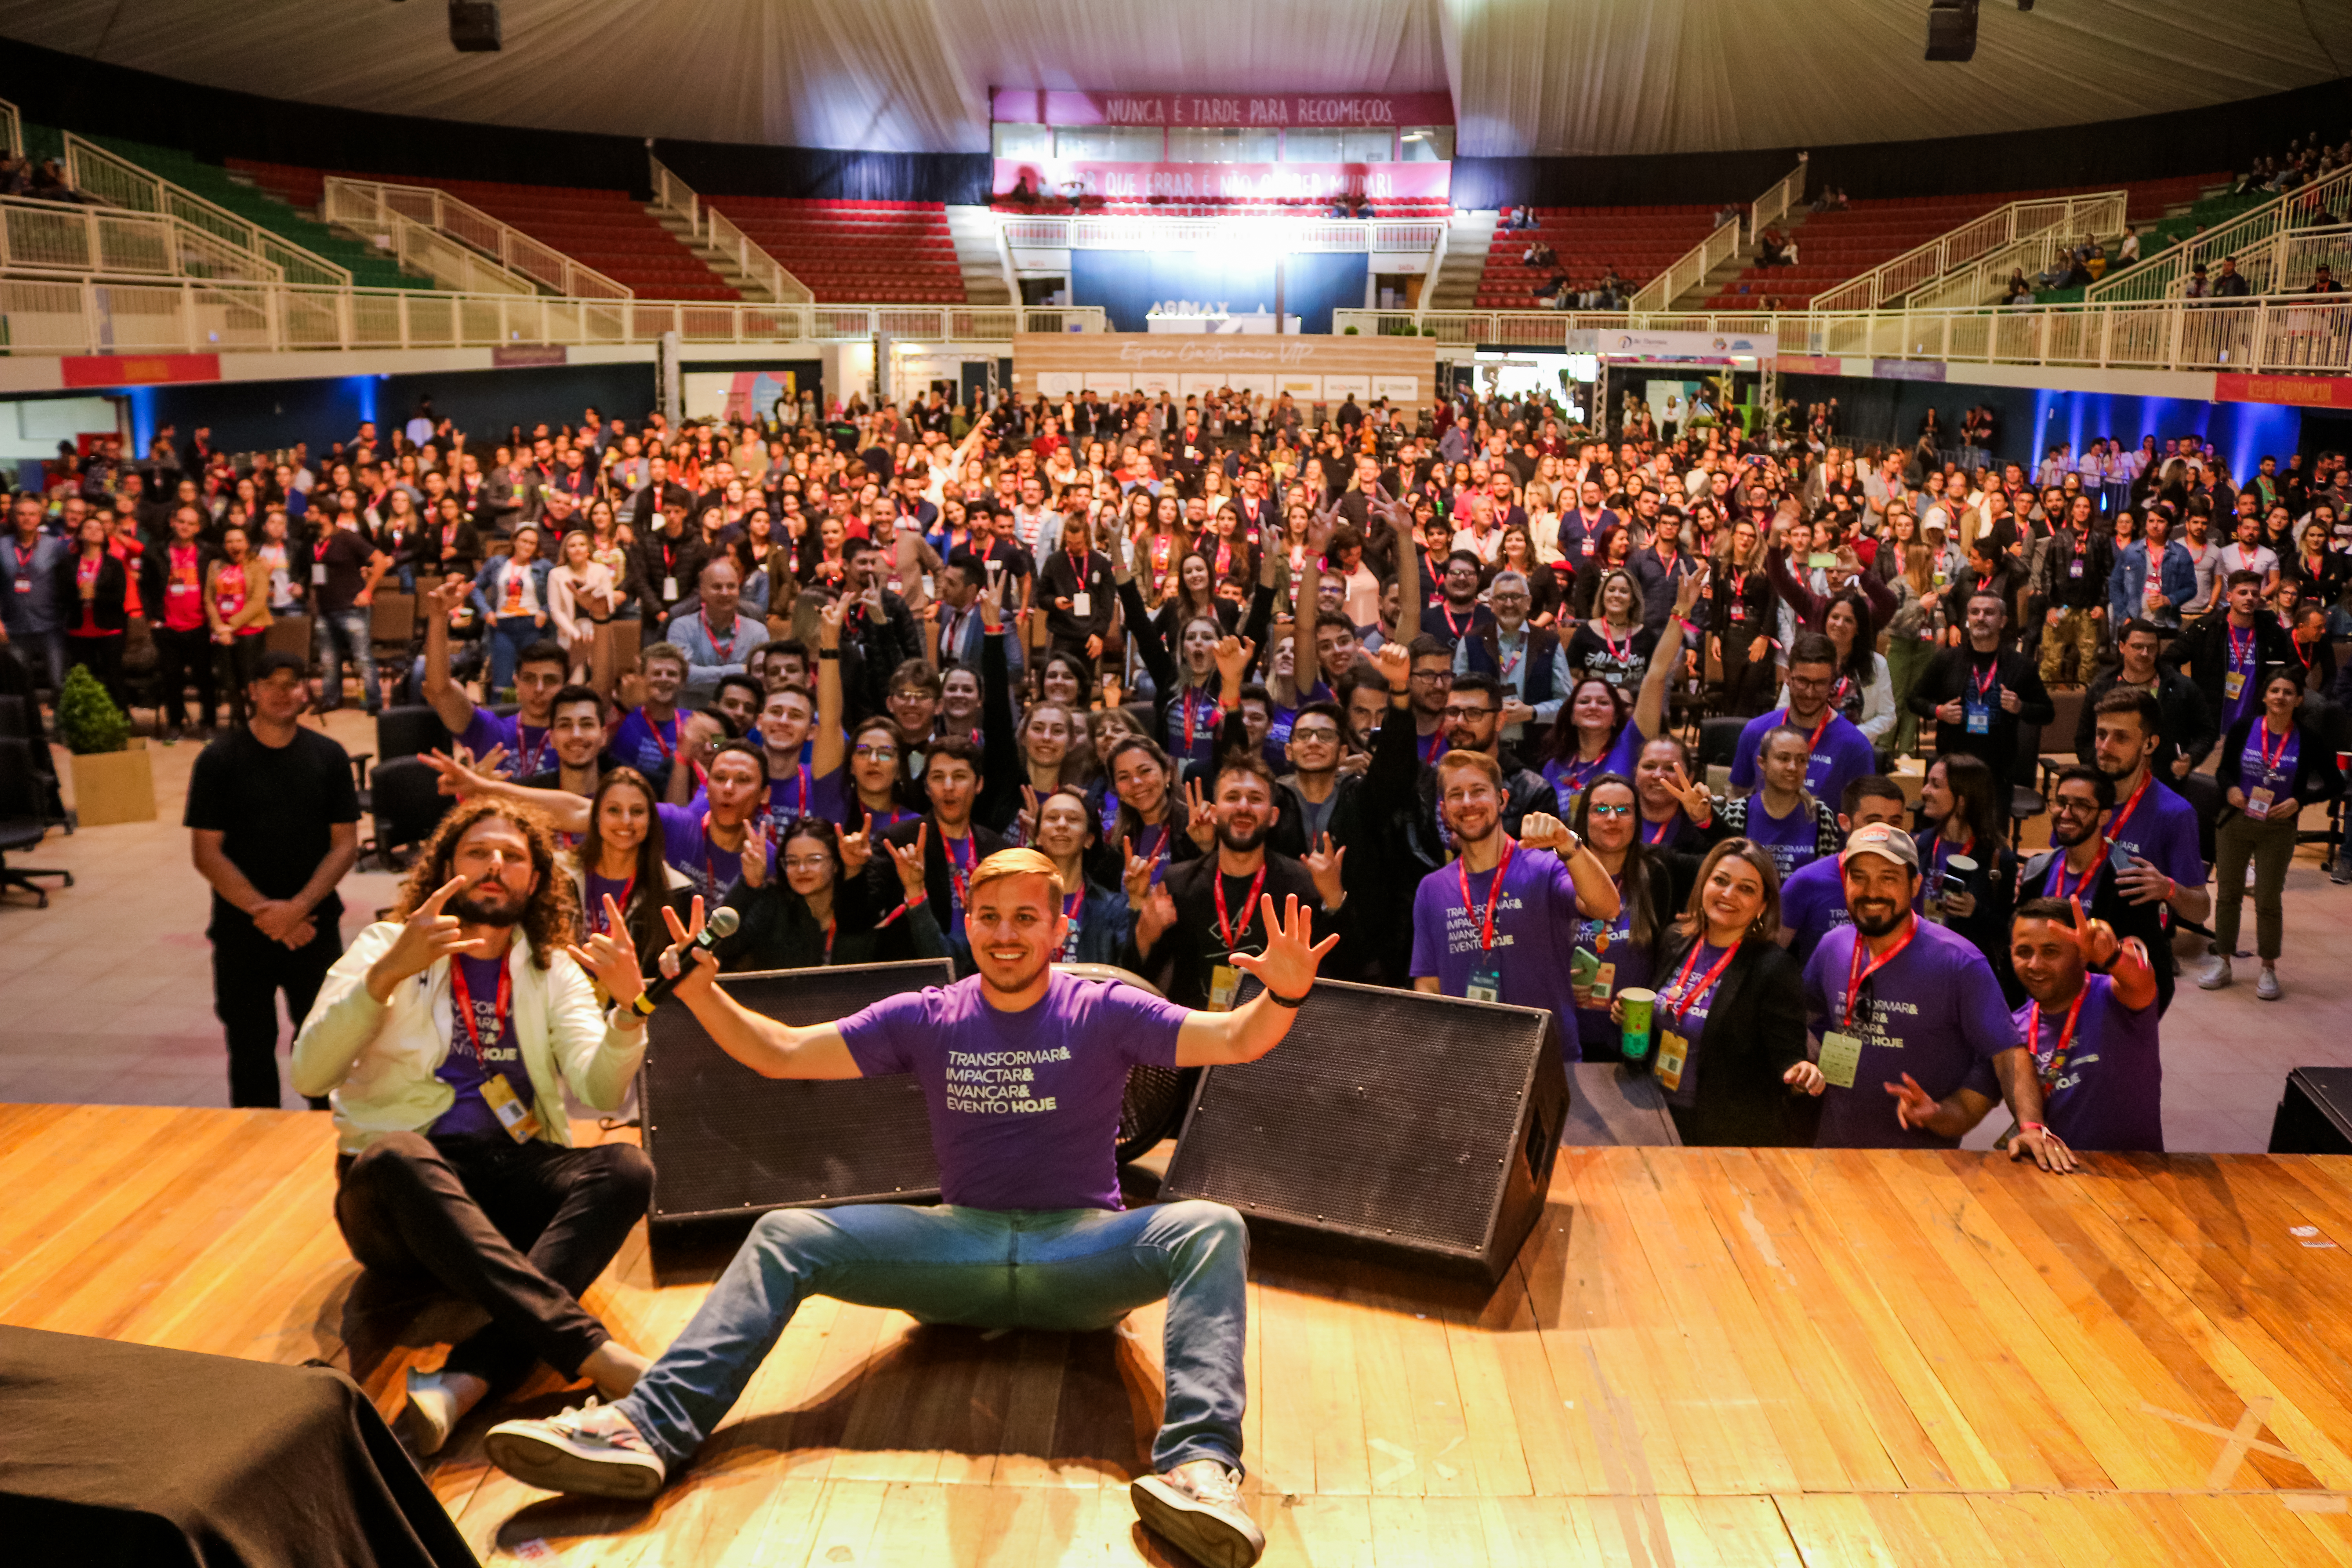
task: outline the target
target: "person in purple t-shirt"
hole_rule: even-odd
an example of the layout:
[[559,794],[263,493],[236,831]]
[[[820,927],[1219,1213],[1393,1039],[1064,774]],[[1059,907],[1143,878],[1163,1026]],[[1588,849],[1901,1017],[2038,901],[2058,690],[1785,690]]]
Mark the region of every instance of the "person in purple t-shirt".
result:
[[551,737],[553,700],[569,679],[570,658],[561,644],[545,638],[530,643],[519,653],[514,677],[518,712],[509,717],[477,705],[460,684],[451,679],[448,614],[465,605],[473,584],[454,574],[426,597],[422,692],[453,738],[478,759],[501,747],[506,755],[499,770],[515,780],[526,780],[558,765]]
[[2013,1015],[2017,1028],[2032,1052],[2051,1131],[2074,1150],[2164,1152],[2158,989],[2147,949],[2137,938],[2121,940],[2105,921],[2086,919],[2080,898],[2028,900],[2012,916],[2011,952],[2014,970],[2032,1001]]
[[2071,1171],[2073,1156],[2044,1127],[2040,1086],[1986,958],[1962,937],[1916,917],[1913,907],[1920,877],[1917,846],[1899,825],[1875,824],[1854,830],[1843,857],[1843,881],[1853,925],[1829,931],[1805,969],[1806,1001],[1820,1044],[1818,1061],[1826,1083],[1817,1147],[1952,1149],[1996,1102],[1994,1083],[2020,1122],[2011,1156],[2032,1154],[2045,1170]]
[[[840,1079],[910,1072],[925,1091],[941,1177],[940,1207],[866,1205],[773,1211],[761,1218],[685,1332],[619,1402],[496,1426],[486,1440],[492,1462],[541,1488],[629,1498],[652,1496],[727,1415],[804,1298],[814,1294],[908,1310],[923,1321],[995,1328],[1100,1329],[1147,1302],[1166,1299],[1164,1413],[1150,1474],[1130,1488],[1142,1521],[1199,1561],[1244,1567],[1265,1548],[1237,1494],[1245,1343],[1245,1230],[1234,1209],[1198,1200],[1123,1210],[1112,1149],[1130,1067],[1190,1068],[1256,1061],[1283,1040],[1336,936],[1314,942],[1311,912],[1262,899],[1265,952],[1227,960],[1263,983],[1260,994],[1227,1013],[1190,1012],[1115,982],[1086,981],[1050,968],[1065,935],[1062,882],[1051,858],[1025,847],[990,855],[970,877],[964,930],[979,973],[950,986],[892,997],[837,1023],[793,1027],[751,1013],[713,984],[715,963],[701,947],[677,994],[722,1050],[765,1077]],[[638,961],[623,933],[593,937],[585,954],[612,994],[643,1010]],[[667,976],[703,922],[698,903],[659,963]]]
[[[1831,929],[1850,923],[1839,858],[1811,859],[1787,877],[1780,888],[1780,927],[1777,939],[1801,968]],[[1908,804],[1899,786],[1885,776],[1872,775],[1848,784],[1838,821],[1842,830],[1848,831],[1875,823],[1904,824]]]
[[1839,675],[1835,646],[1819,633],[1798,636],[1791,644],[1787,678],[1787,705],[1749,721],[1741,732],[1727,780],[1732,791],[1743,795],[1759,787],[1759,751],[1767,734],[1782,726],[1797,728],[1809,739],[1803,787],[1818,800],[1838,801],[1850,780],[1877,772],[1874,750],[1861,730],[1830,705]]
[[2131,868],[2116,875],[2116,887],[2130,903],[2161,905],[2165,920],[2202,923],[2211,910],[2197,811],[2151,772],[2161,743],[2161,708],[2154,695],[2143,689],[2117,688],[2100,698],[2094,710],[2094,760],[2114,787],[2115,811],[2106,829],[2107,837],[2131,858]]

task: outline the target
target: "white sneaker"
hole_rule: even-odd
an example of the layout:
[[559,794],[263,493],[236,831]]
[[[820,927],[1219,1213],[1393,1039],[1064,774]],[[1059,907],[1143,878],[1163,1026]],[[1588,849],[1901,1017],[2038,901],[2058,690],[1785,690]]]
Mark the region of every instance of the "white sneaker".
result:
[[566,1410],[553,1418],[515,1420],[498,1424],[486,1435],[485,1450],[492,1464],[520,1480],[551,1490],[630,1500],[650,1499],[666,1481],[666,1467],[625,1418],[592,1396],[584,1406]]
[[1190,1461],[1165,1474],[1144,1476],[1130,1484],[1131,1501],[1144,1525],[1208,1568],[1252,1568],[1265,1551],[1265,1537],[1245,1510],[1238,1492],[1239,1474],[1212,1459]]
[[2280,984],[2274,968],[2264,967],[2260,972],[2256,984],[2255,994],[2260,1000],[2272,1001],[2279,999],[2282,994]]
[[2204,973],[2197,982],[2200,989],[2216,990],[2231,985],[2233,979],[2231,958],[2225,956],[2215,956],[2210,961]]
[[410,1367],[405,1373],[407,1399],[399,1417],[398,1429],[416,1456],[423,1458],[437,1453],[445,1445],[461,1415],[455,1394],[445,1385],[440,1373],[425,1373]]

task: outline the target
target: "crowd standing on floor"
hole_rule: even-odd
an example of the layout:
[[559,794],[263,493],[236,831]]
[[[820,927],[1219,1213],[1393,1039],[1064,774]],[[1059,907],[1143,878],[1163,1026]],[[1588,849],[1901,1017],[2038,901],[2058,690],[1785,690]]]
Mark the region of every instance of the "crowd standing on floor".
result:
[[[2280,995],[2280,889],[2306,812],[2336,797],[2346,704],[2333,647],[2352,569],[2342,455],[2263,460],[2241,483],[2200,440],[2161,437],[1997,463],[1979,409],[1958,447],[1841,446],[1822,411],[1747,436],[1736,414],[1687,430],[1593,432],[1547,402],[1460,396],[1426,412],[1237,395],[1006,400],[975,415],[934,394],[901,406],[782,405],[762,420],[543,424],[484,447],[432,415],[255,458],[163,432],[141,462],[103,447],[13,500],[0,580],[14,681],[56,689],[71,662],[156,711],[160,735],[205,734],[186,818],[207,880],[236,1102],[276,1104],[277,990],[299,1021],[341,950],[333,888],[357,854],[357,796],[339,747],[298,720],[306,706],[429,704],[451,737],[432,760],[451,796],[502,799],[551,828],[582,937],[614,909],[641,949],[694,896],[739,912],[727,965],[764,969],[944,954],[970,973],[963,914],[971,868],[1003,847],[1033,847],[1057,866],[1070,926],[1064,958],[1123,964],[1187,1007],[1232,1006],[1265,894],[1298,899],[1340,942],[1324,974],[1551,1009],[1570,1054],[1654,1073],[1687,1141],[1945,1147],[2004,1103],[2015,1151],[2063,1168],[2068,1148],[2161,1148],[2157,1029],[2181,951],[2211,924],[2200,985],[2228,985],[2251,865],[2262,998]],[[2052,847],[2023,860],[2010,847],[2016,790],[2048,789]],[[378,662],[373,599],[414,595],[414,646]],[[2072,744],[2044,733],[2067,687],[2083,687]],[[308,624],[311,663],[269,637],[293,620]],[[137,616],[152,651],[126,656]]]

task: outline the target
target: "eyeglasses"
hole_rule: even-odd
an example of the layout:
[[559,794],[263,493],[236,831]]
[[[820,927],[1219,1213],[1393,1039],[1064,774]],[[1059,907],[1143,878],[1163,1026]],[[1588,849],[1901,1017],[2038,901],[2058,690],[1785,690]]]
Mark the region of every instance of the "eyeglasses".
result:
[[1596,817],[1631,817],[1636,808],[1632,804],[1615,805],[1595,805],[1588,806],[1590,815]]
[[1411,671],[1410,679],[1416,681],[1423,680],[1450,684],[1454,679],[1454,672],[1450,669],[1426,669]]
[[815,855],[788,858],[782,862],[786,871],[825,871],[832,869],[833,860],[829,855]]
[[899,754],[895,747],[865,744],[855,747],[852,752],[853,758],[859,759],[888,762],[897,760]]
[[1443,711],[1444,717],[1449,720],[1458,720],[1472,719],[1494,714],[1497,710],[1482,704],[1475,707],[1467,707],[1457,704],[1449,704]]

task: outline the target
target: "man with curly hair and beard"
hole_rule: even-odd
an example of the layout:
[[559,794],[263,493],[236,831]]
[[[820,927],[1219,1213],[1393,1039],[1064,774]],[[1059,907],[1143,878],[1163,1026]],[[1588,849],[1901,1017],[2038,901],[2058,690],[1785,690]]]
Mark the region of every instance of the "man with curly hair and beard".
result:
[[629,1392],[647,1363],[581,1306],[579,1297],[612,1258],[647,1205],[653,1169],[640,1148],[622,1142],[574,1149],[562,1089],[600,1110],[617,1110],[645,1053],[641,1016],[603,1014],[588,975],[567,952],[576,920],[572,882],[557,866],[553,827],[535,809],[485,797],[455,807],[428,841],[389,916],[367,927],[332,967],[295,1040],[291,1075],[302,1093],[330,1098],[339,1141],[336,1220],[354,1258],[371,1270],[434,1280],[489,1313],[490,1324],[453,1348],[437,1373],[411,1373],[401,1435],[420,1456],[438,1451],[459,1419],[494,1388],[517,1382],[542,1359],[565,1375],[588,1379],[607,1400]]

